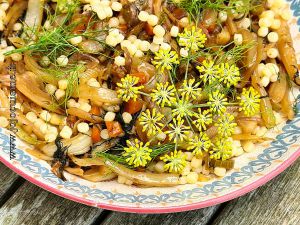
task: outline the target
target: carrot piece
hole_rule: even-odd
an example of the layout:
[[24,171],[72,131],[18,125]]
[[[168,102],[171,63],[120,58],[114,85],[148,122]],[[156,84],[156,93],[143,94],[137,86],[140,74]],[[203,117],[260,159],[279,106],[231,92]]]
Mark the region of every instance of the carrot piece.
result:
[[90,113],[94,115],[98,115],[96,116],[100,115],[100,108],[98,106],[94,105],[91,107],[91,109]]
[[105,122],[108,132],[109,136],[112,137],[116,137],[123,133],[123,130],[121,124],[117,121],[107,121]]
[[145,73],[141,72],[138,72],[130,74],[132,76],[137,77],[139,78],[139,82],[140,84],[144,84],[148,82],[149,80],[149,75],[148,77]]
[[126,24],[120,24],[118,28],[120,30],[124,32],[126,32],[128,28]]
[[100,127],[94,126],[92,128],[91,139],[92,137],[92,142],[95,143],[100,142],[101,140],[100,132],[101,132],[99,128]]
[[146,23],[145,24],[144,28],[147,34],[152,36],[153,34],[154,36],[153,28],[150,24]]
[[139,99],[135,100],[137,101],[131,100],[130,100],[124,104],[124,111],[129,113],[132,114],[133,114],[141,110],[143,106],[143,101]]

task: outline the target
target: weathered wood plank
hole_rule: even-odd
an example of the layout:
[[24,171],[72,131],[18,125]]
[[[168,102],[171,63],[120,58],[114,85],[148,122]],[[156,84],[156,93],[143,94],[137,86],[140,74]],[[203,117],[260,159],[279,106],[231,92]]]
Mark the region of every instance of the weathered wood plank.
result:
[[105,221],[101,225],[141,225],[169,225],[173,224],[180,225],[202,225],[207,224],[212,217],[220,206],[221,205],[215,206],[202,209],[193,211],[179,213],[169,214],[141,214],[123,213],[115,212],[109,215]]
[[62,198],[44,190],[26,181],[15,193],[2,207],[0,210],[0,224],[11,225],[79,225],[88,225],[93,224],[103,211],[103,210],[87,206]]
[[0,206],[9,198],[11,194],[13,194],[16,189],[23,183],[23,179],[20,177],[15,173],[4,165],[5,164],[0,163]]
[[300,158],[297,162],[276,178],[265,185],[246,195],[230,202],[222,211],[218,216],[213,223],[213,225],[226,225],[230,224],[247,225],[280,225],[300,225]]

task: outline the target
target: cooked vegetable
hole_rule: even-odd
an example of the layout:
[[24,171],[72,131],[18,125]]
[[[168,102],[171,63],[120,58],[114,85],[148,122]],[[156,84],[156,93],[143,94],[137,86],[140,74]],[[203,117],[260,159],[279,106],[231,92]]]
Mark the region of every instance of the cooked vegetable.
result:
[[[83,154],[89,151],[92,143],[91,139],[88,135],[82,134],[78,134],[78,135],[69,139],[65,139],[61,140],[62,145],[64,146],[68,146],[68,154],[78,155]],[[45,154],[49,156],[53,156],[56,150],[57,150],[57,146],[53,143],[49,143],[42,147],[41,148],[41,149]]]
[[[300,85],[297,61],[291,36],[281,4],[266,4],[261,0],[226,1],[218,0],[168,1],[156,0],[122,1],[100,6],[98,1],[37,1],[9,0],[9,9],[3,8],[3,36],[1,40],[0,69],[0,125],[6,129],[10,128],[9,118],[16,116],[19,138],[32,146],[28,151],[33,155],[50,162],[53,173],[64,180],[64,171],[92,182],[108,181],[117,178],[119,184],[162,187],[183,184],[194,184],[225,176],[227,171],[234,168],[235,156],[258,149],[255,145],[271,140],[273,132],[266,132],[286,119],[293,119],[298,98],[293,102],[291,95],[292,81]],[[269,14],[274,19],[270,25]],[[13,86],[16,77],[16,92]]]
[[290,78],[292,80],[296,82],[296,84],[300,85],[300,81],[298,67],[295,51],[293,47],[293,43],[292,39],[287,22],[283,20],[279,20],[281,21],[281,26],[278,30],[279,39],[277,44],[280,56],[281,59]]
[[131,170],[117,163],[107,159],[104,162],[110,169],[119,175],[123,176],[131,180],[136,184],[140,184],[144,185],[160,187],[163,186],[174,186],[179,184],[179,176],[176,174],[156,174],[144,172],[139,172]]

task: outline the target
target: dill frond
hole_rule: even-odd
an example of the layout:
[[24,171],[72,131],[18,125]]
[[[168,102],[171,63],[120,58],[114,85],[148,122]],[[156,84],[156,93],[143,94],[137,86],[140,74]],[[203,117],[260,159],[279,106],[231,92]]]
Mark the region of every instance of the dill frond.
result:
[[179,1],[175,0],[171,0],[174,4],[188,12],[188,13],[196,22],[201,16],[201,12],[205,9],[212,9],[218,11],[233,11],[238,14],[248,14],[250,10],[258,6],[252,3],[252,0],[231,0],[227,2],[228,1],[220,0],[185,0]]
[[[234,64],[241,60],[245,57],[245,53],[248,51],[257,44],[253,41],[248,43],[240,45],[234,45],[234,43],[232,42],[223,47],[221,47],[219,51],[215,52],[215,56],[217,64],[222,63],[228,62],[229,61],[233,64]],[[229,45],[230,46],[233,45],[233,47],[228,49],[229,50],[225,50],[226,47],[227,49]],[[220,53],[223,52],[223,54]]]

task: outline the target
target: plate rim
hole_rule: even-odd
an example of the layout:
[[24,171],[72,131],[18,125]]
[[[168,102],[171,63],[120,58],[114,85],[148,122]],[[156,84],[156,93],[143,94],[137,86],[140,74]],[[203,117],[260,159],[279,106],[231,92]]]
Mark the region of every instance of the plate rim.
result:
[[73,201],[98,208],[116,211],[134,213],[146,213],[150,214],[167,213],[171,213],[180,212],[199,209],[212,206],[218,204],[228,201],[246,194],[255,189],[263,185],[281,173],[300,157],[300,148],[297,149],[289,158],[284,161],[277,167],[269,173],[266,174],[257,180],[239,189],[219,197],[214,198],[200,202],[177,206],[155,207],[135,207],[131,206],[129,207],[104,203],[94,202],[90,200],[77,196],[73,195],[52,187],[32,177],[16,167],[0,155],[0,161],[5,165],[16,173],[21,176],[25,179],[41,188],[59,196]]
[[[4,157],[0,156],[0,160],[3,164],[16,173],[25,179],[34,184],[45,190],[64,198],[80,203],[90,206],[96,207],[109,210],[120,211],[120,212],[157,214],[160,213],[171,213],[180,212],[198,209],[208,207],[228,201],[246,194],[255,189],[263,185],[280,174],[299,158],[300,158],[300,147],[294,152],[290,156],[271,171],[258,179],[257,180],[229,193],[224,195],[199,202],[176,206],[153,207],[143,206],[138,207],[132,206],[128,206],[114,205],[110,203],[106,203],[96,202],[92,200],[83,198],[83,197],[69,193],[53,187],[42,181],[36,179],[20,169],[14,166],[10,161],[5,159]],[[290,6],[294,16],[297,20],[298,33],[299,32],[300,20],[299,16],[300,14],[300,5],[296,5],[299,0],[286,0],[287,3],[291,4]]]

